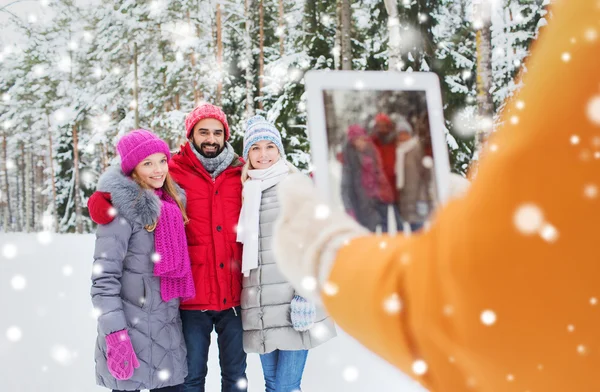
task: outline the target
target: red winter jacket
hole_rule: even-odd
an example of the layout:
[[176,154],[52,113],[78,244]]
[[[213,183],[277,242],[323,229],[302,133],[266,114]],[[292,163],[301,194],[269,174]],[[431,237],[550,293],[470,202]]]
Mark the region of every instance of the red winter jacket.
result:
[[242,245],[236,241],[236,233],[235,228],[238,222],[242,200],[242,192],[241,173],[244,162],[241,158],[236,157],[230,166],[213,180],[197,158],[188,142],[174,155],[169,164],[169,173],[180,187],[184,189],[187,199],[186,211],[189,219],[186,229],[188,246],[196,292],[196,297],[180,305],[183,310],[222,310],[240,305],[242,282],[241,264],[242,256]]
[[[186,233],[196,293],[196,298],[181,303],[180,308],[187,310],[222,310],[240,305],[242,278],[241,269],[242,245],[236,241],[235,227],[238,222],[241,206],[242,196],[241,172],[244,161],[236,157],[231,165],[214,180],[201,164],[187,142],[169,163],[169,172],[177,184],[186,191],[187,203],[186,210],[189,220],[186,229]],[[87,202],[91,219],[98,224],[109,224],[115,217],[110,212],[111,207],[110,194],[96,191]]]

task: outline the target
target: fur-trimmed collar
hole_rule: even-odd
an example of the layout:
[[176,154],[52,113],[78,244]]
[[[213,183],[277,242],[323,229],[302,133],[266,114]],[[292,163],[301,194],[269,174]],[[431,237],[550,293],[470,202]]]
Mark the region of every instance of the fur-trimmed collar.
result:
[[[97,190],[103,192],[110,192],[112,204],[117,211],[116,213],[130,222],[138,222],[144,225],[150,225],[156,222],[160,214],[161,206],[161,202],[159,198],[152,190],[144,189],[137,184],[131,177],[125,176],[119,168],[115,167],[109,169],[101,175],[98,183]],[[185,206],[186,200],[185,193],[180,187],[176,186],[180,197]]]

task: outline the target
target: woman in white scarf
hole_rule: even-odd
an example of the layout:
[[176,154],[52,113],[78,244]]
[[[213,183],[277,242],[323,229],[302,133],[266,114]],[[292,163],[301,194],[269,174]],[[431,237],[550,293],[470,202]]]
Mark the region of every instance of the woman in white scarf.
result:
[[290,391],[299,390],[308,351],[335,336],[335,329],[332,321],[323,311],[299,296],[279,271],[270,245],[275,221],[280,212],[277,196],[277,186],[289,173],[298,172],[296,168],[286,161],[279,131],[261,116],[255,116],[248,121],[244,142],[243,156],[246,162],[242,175],[243,189],[243,202],[237,230],[237,240],[244,244],[242,257],[243,287],[241,300],[244,349],[247,353],[259,353],[262,365],[267,391]]

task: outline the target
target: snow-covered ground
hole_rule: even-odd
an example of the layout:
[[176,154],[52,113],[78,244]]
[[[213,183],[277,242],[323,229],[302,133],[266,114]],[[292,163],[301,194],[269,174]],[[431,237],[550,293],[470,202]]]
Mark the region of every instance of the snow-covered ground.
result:
[[[7,234],[1,233],[0,241],[0,390],[20,392],[46,391],[53,392],[77,392],[108,391],[95,385],[93,351],[96,334],[96,322],[93,316],[89,293],[94,235]],[[310,352],[303,380],[303,390],[310,392],[325,391],[329,392],[388,391],[419,392],[423,391],[415,382],[372,354],[339,329],[339,337]],[[210,354],[207,391],[220,391],[220,382],[216,336],[214,334]],[[248,355],[249,392],[264,391],[264,383],[258,355]]]

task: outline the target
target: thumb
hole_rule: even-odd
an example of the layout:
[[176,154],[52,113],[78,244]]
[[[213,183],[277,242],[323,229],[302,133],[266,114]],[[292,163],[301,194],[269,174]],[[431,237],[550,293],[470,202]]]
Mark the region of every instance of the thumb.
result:
[[132,360],[134,369],[136,369],[140,367],[140,364],[135,353],[136,352],[132,352]]

